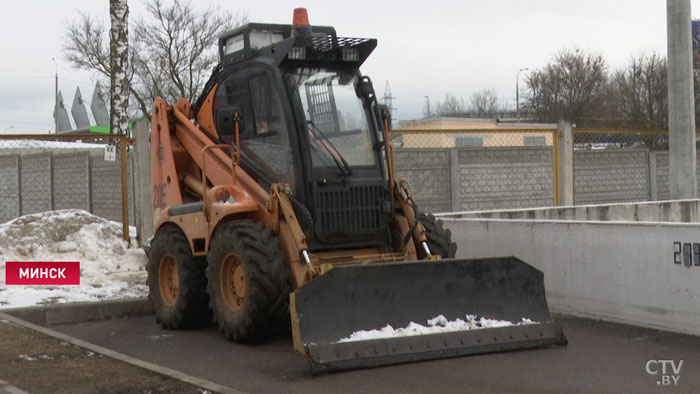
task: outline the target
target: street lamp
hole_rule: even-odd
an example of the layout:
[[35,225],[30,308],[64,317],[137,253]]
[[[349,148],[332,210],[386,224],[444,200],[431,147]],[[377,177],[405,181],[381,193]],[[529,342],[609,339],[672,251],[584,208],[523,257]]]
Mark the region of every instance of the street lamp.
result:
[[519,69],[516,75],[516,121],[519,121],[519,74],[523,71],[529,71],[529,69],[527,68],[523,68]]

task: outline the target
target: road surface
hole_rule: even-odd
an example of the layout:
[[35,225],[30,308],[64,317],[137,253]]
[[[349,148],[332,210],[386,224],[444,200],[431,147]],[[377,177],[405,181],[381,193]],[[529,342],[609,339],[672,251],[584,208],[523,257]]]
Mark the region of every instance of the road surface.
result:
[[304,360],[292,350],[291,338],[283,338],[255,346],[241,345],[226,341],[214,327],[184,331],[168,331],[160,329],[152,315],[123,319],[55,326],[53,329],[108,348],[249,393],[478,393],[700,393],[700,337],[688,336],[570,317],[555,317],[563,326],[569,341],[569,346],[447,359],[313,376]]

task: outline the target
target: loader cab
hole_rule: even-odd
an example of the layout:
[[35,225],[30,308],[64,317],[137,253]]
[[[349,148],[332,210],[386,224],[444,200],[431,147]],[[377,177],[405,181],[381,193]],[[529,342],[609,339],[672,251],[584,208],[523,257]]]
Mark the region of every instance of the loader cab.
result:
[[[242,167],[266,188],[275,183],[289,183],[297,204],[297,217],[309,217],[313,223],[305,230],[312,252],[326,249],[379,247],[384,250],[391,250],[389,226],[393,225],[393,209],[391,191],[388,187],[382,152],[386,149],[378,104],[369,79],[361,75],[358,69],[377,44],[375,39],[338,38],[333,27],[256,24],[249,24],[221,36],[219,43],[221,63],[201,97],[211,97],[209,90],[214,90],[213,117],[218,138],[230,143],[234,141],[235,130],[232,121],[235,111],[241,114],[240,131],[242,158]],[[201,98],[194,108],[201,108]]]

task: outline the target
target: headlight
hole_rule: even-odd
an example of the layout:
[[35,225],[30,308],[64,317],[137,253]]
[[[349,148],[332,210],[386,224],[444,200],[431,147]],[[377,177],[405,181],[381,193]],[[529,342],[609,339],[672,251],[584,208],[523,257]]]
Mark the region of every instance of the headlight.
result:
[[360,57],[359,54],[359,50],[356,48],[342,48],[341,52],[342,54],[342,59],[343,61],[352,62],[358,62]]
[[291,60],[301,60],[305,59],[306,55],[306,48],[302,47],[292,47],[289,52],[287,57]]

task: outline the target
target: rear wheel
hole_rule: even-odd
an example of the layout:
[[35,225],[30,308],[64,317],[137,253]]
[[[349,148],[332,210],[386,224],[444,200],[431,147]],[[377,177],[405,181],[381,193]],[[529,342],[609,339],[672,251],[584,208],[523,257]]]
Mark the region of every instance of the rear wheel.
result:
[[210,320],[208,309],[208,296],[206,292],[206,279],[205,272],[206,262],[204,258],[192,256],[186,236],[177,227],[167,227],[158,231],[152,241],[147,268],[148,275],[149,297],[153,306],[157,321],[165,329],[178,329],[206,325]]
[[[451,239],[451,232],[449,229],[445,230],[442,223],[440,220],[436,219],[434,215],[421,213],[419,211],[418,217],[423,226],[425,227],[428,246],[432,254],[441,256],[443,258],[454,258],[456,253],[456,244]],[[419,258],[423,259],[426,255],[422,247],[418,247]]]
[[284,264],[284,255],[280,247],[279,238],[262,224],[245,220],[226,223],[217,229],[212,239],[208,259],[207,275],[211,309],[222,333],[229,339],[239,342],[257,342],[289,326],[289,298],[288,271]]

